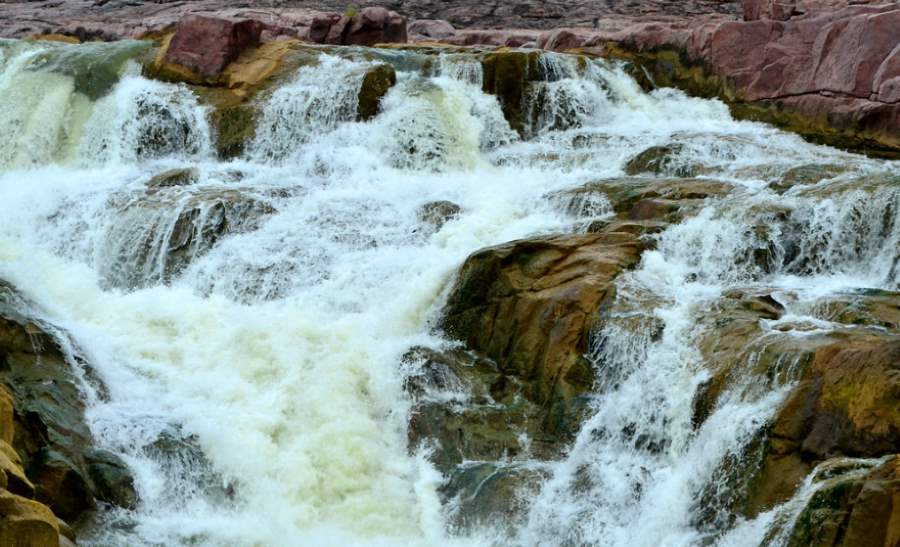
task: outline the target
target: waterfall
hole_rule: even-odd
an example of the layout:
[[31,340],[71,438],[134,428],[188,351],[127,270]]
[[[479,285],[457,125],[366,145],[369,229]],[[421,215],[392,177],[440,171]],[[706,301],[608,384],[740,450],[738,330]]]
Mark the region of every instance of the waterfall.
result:
[[[0,212],[0,275],[34,302],[46,321],[71,335],[109,392],[88,407],[87,420],[99,446],[122,456],[134,474],[140,503],[136,509],[104,508],[81,532],[80,545],[444,545],[753,546],[786,544],[784,531],[819,485],[811,476],[790,501],[752,519],[737,518],[726,507],[729,461],[753,462],[752,445],[799,377],[790,359],[762,380],[753,368],[771,344],[802,335],[807,324],[833,328],[818,305],[824,297],[900,288],[899,165],[817,146],[763,124],[734,121],[723,104],[665,89],[645,93],[620,65],[547,53],[525,101],[530,120],[522,136],[512,130],[496,97],[483,93],[483,74],[476,53],[442,54],[432,67],[397,66],[397,79],[372,120],[357,119],[358,96],[366,71],[377,62],[351,52],[325,53],[261,99],[256,135],[241,158],[216,160],[208,109],[188,87],[141,77],[136,60],[145,47],[135,43],[74,46],[0,41]],[[598,378],[584,423],[573,443],[557,459],[511,462],[543,469],[545,476],[513,534],[499,524],[455,533],[438,491],[443,482],[425,448],[409,453],[407,433],[411,405],[401,358],[413,346],[443,347],[449,343],[435,327],[455,274],[468,255],[481,248],[537,235],[589,230],[614,215],[603,183],[624,176],[627,162],[650,147],[673,148],[662,178],[692,170],[693,178],[721,183],[728,192],[698,204],[695,212],[650,234],[639,265],[616,280],[616,297],[587,354]],[[747,379],[729,387],[701,424],[695,423],[695,396],[714,373],[704,351],[722,300],[736,290],[769,294],[786,311],[762,326],[736,366]],[[788,171],[810,165],[842,165],[844,169],[818,181],[781,189],[776,184]],[[104,61],[102,82],[70,69],[74,53]],[[459,209],[439,225],[422,220],[423,206],[447,201]],[[600,192],[563,200],[563,193],[599,181]]]

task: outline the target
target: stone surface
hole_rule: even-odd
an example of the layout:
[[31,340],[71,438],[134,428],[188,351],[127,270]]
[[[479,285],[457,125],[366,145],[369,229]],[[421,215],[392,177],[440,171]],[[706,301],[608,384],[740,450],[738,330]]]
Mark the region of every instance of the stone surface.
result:
[[584,39],[570,30],[566,29],[558,29],[541,35],[536,44],[539,48],[548,50],[561,52],[580,47]]
[[727,101],[738,116],[771,122],[799,132],[815,140],[890,156],[900,156],[900,104],[897,100],[897,79],[900,75],[900,7],[896,3],[791,9],[783,3],[748,0],[745,6],[750,13],[747,21],[722,21],[700,20],[689,25],[667,24],[643,24],[595,37],[591,43],[605,47],[609,56],[631,60],[639,68],[635,75],[649,74],[656,85],[679,87],[695,95],[720,97]]
[[443,20],[420,19],[410,23],[407,28],[408,34],[415,39],[422,40],[443,40],[451,37],[456,34],[456,30],[450,22]]
[[900,456],[894,455],[882,463],[874,465],[863,461],[838,458],[827,462],[819,467],[816,480],[820,485],[797,519],[788,542],[788,547],[891,547],[900,544]]
[[345,15],[337,17],[333,15],[320,16],[315,19],[307,35],[308,39],[314,42],[341,45],[359,45],[370,46],[381,43],[407,43],[407,22],[406,17],[382,7],[369,6],[350,16]]
[[469,257],[462,267],[446,304],[442,326],[452,337],[462,340],[472,349],[495,361],[503,372],[515,374],[531,384],[522,395],[539,404],[547,404],[552,398],[585,391],[584,378],[590,368],[583,363],[588,334],[601,318],[603,301],[614,296],[612,282],[619,273],[637,263],[642,246],[634,235],[622,233],[546,237],[517,241],[479,251]]
[[[123,476],[129,474],[123,463],[113,454],[97,454],[93,448],[93,439],[85,421],[81,389],[61,345],[60,337],[65,336],[48,325],[30,320],[21,314],[31,306],[11,288],[0,282],[0,381],[10,393],[13,402],[12,443],[0,442],[0,452],[6,461],[4,472],[8,489],[17,494],[31,496],[50,507],[57,516],[70,520],[93,508],[97,499],[116,503],[94,484],[88,466],[98,463],[120,467]],[[123,484],[122,489],[130,488],[130,484]],[[129,496],[135,497],[132,487]],[[90,381],[90,372],[87,368],[86,373]],[[10,435],[4,430],[4,439]],[[0,422],[9,424],[4,417]]]
[[191,83],[201,83],[215,80],[230,62],[236,59],[242,51],[257,44],[262,30],[262,25],[257,21],[249,19],[239,20],[231,20],[223,18],[200,16],[194,15],[180,20],[163,58],[164,65],[167,70],[175,72],[179,69],[185,69],[188,74],[197,75],[198,80]]
[[[187,13],[229,18],[253,18],[263,23],[267,35],[309,36],[311,41],[320,42],[323,24],[332,18],[339,19],[348,6],[343,0],[275,2],[271,0],[250,3],[240,0],[194,0],[190,2],[161,2],[150,0],[110,0],[98,2],[91,0],[36,0],[27,2],[0,3],[0,37],[23,37],[34,34],[56,34],[76,37],[81,40],[135,37],[172,28]],[[680,2],[661,0],[642,0],[638,2],[600,2],[584,0],[560,0],[519,2],[456,0],[437,2],[417,0],[375,0],[365,5],[396,10],[412,20],[446,20],[458,29],[474,28],[489,29],[550,29],[569,26],[594,27],[607,28],[606,20],[614,20],[616,25],[647,19],[664,20],[695,17],[712,13],[736,17],[741,9],[737,2],[713,0],[687,0]]]
[[59,530],[56,517],[47,507],[37,502],[0,489],[0,545],[15,547],[56,547],[60,541]]

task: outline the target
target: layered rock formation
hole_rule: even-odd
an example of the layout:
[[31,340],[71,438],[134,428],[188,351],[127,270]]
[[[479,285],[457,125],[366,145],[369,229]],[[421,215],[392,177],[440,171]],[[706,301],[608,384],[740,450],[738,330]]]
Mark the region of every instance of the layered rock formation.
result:
[[723,98],[738,116],[771,122],[822,142],[892,156],[900,154],[900,56],[900,7],[893,3],[850,6],[838,9],[811,3],[807,7],[780,2],[761,3],[747,0],[746,7],[747,20],[685,25],[644,25],[628,28],[615,35],[599,36],[584,43],[605,46],[607,55],[632,61],[640,69],[635,75],[647,74],[646,85],[676,86],[698,96]]
[[84,380],[77,378],[70,362],[78,357],[62,344],[62,334],[21,314],[27,303],[10,287],[0,284],[0,406],[0,544],[41,547],[70,544],[76,539],[66,521],[71,522],[95,508],[99,501],[132,508],[138,502],[131,475],[121,460],[110,452],[97,449],[84,419]]

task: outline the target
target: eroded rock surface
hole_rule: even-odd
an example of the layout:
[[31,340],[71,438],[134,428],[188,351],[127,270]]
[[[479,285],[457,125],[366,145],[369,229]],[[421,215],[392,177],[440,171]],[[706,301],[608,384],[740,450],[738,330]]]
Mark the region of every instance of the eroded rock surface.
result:
[[131,475],[121,460],[113,454],[96,448],[91,434],[84,420],[85,405],[82,380],[77,378],[70,362],[79,358],[63,345],[62,334],[21,314],[20,309],[28,304],[10,287],[0,283],[0,431],[0,492],[0,543],[7,545],[57,545],[61,525],[57,517],[70,521],[95,508],[97,500],[132,508],[138,502]]

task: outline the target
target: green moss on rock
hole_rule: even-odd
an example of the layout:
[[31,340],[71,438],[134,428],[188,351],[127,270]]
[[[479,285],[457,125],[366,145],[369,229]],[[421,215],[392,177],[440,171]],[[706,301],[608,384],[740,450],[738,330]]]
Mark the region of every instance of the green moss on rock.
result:
[[382,99],[391,88],[396,84],[396,72],[392,66],[385,64],[379,64],[368,70],[361,85],[358,97],[358,104],[357,113],[358,119],[365,121],[370,119],[376,116],[380,109],[380,104]]

